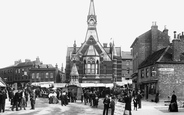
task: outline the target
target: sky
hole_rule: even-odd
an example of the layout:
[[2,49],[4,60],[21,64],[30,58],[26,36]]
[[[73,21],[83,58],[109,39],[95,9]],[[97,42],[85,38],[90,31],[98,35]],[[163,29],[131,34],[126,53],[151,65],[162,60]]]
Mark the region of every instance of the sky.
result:
[[[0,58],[0,68],[1,68],[13,65],[15,61],[21,59],[23,63],[25,59],[29,59],[33,62],[38,56],[44,64],[51,64],[54,66],[57,64],[60,68],[63,62],[65,68],[66,59],[66,55],[67,47],[73,46],[74,41],[75,39],[78,47],[84,42],[87,29],[87,17],[89,9],[90,0],[0,0],[0,49],[1,53]],[[177,31],[177,33],[181,33],[184,29],[183,3],[182,0],[94,0],[95,8],[95,12],[97,16],[97,31],[100,43],[109,43],[111,38],[113,39],[116,47],[121,47],[121,51],[129,51],[132,49],[130,47],[136,37],[151,29],[152,22],[156,21],[159,30],[163,30],[165,25],[169,31],[169,35],[173,40],[173,31]]]

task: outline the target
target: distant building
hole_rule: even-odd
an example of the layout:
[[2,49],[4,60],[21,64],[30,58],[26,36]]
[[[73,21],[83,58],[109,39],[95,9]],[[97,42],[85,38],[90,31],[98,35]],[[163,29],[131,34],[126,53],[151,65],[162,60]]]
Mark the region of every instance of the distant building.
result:
[[42,64],[40,65],[35,65],[33,68],[29,69],[31,80],[30,78],[30,82],[56,82],[56,72],[57,66],[56,68],[54,67],[50,64]]
[[132,45],[133,55],[133,72],[132,79],[133,77],[133,82],[136,86],[135,89],[139,89],[143,91],[145,98],[146,99],[150,100],[154,100],[155,99],[155,95],[157,92],[160,94],[160,98],[165,99],[172,95],[172,91],[175,91],[176,95],[177,95],[178,99],[184,99],[184,93],[183,95],[184,89],[183,90],[184,84],[184,77],[183,79],[184,71],[183,72],[184,64],[184,37],[183,33],[181,34],[176,35],[176,33],[174,33],[174,38],[170,44],[170,42],[168,34],[168,30],[166,28],[162,31],[158,30],[158,26],[154,23],[151,28],[151,30],[150,30],[136,38],[136,39]]
[[132,77],[131,79],[132,71],[132,56],[131,52],[128,52],[122,51],[121,55],[122,59],[122,82],[132,84]]
[[0,76],[7,84],[16,88],[20,87],[24,87],[27,83],[34,82],[51,82],[49,81],[56,82],[60,82],[58,81],[57,80],[57,76],[60,77],[60,71],[57,67],[54,67],[50,64],[43,64],[40,60],[38,56],[35,61],[32,61],[28,59],[25,60],[25,62],[20,61],[22,60],[16,61],[15,61],[14,65],[8,67],[2,68],[0,70]]
[[99,40],[96,27],[97,23],[97,19],[96,17],[94,5],[94,2],[95,1],[91,0],[90,4],[89,11],[87,18],[88,29],[87,30],[86,36],[84,41],[79,48],[77,46],[75,41],[73,47],[68,47],[67,49],[66,62],[66,82],[68,82],[68,83],[72,80],[71,73],[72,68],[75,64],[79,74],[78,78],[80,83],[112,83],[117,81],[121,81],[122,76],[121,61],[122,63],[121,56],[121,47],[115,47],[113,42],[110,42],[110,43],[109,47],[107,43],[103,43],[103,47],[99,41]]
[[12,84],[14,81],[14,73],[15,75],[14,69],[14,65],[10,66],[3,68],[0,69],[0,76],[4,82],[9,83],[7,84]]

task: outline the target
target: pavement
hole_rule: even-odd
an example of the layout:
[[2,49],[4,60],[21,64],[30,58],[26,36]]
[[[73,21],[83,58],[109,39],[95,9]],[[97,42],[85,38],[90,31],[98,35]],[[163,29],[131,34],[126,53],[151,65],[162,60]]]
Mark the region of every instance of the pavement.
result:
[[[26,109],[26,110],[15,111],[11,111],[11,107],[10,103],[8,99],[6,101],[6,106],[5,113],[0,113],[0,115],[2,114],[3,115],[102,115],[103,111],[103,99],[102,97],[99,101],[99,105],[97,108],[89,106],[89,104],[85,105],[78,100],[76,103],[70,103],[66,106],[61,106],[60,103],[56,104],[49,104],[47,98],[38,98],[36,101],[36,105],[35,110],[30,110],[30,103],[28,100],[28,106]],[[184,115],[184,108],[179,108],[179,112],[168,112],[168,106],[164,106],[164,102],[162,102],[156,103],[144,100],[142,102],[142,108],[137,110],[133,110],[133,103],[132,106],[132,115]],[[109,114],[107,115],[110,115],[111,110],[109,108]],[[123,107],[122,109],[124,109]]]

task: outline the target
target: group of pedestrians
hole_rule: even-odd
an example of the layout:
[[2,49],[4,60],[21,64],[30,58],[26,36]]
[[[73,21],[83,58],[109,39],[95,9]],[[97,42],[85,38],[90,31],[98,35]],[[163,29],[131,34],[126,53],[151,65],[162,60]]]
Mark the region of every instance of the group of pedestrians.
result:
[[[134,110],[137,110],[139,108],[140,110],[141,106],[141,100],[143,96],[142,97],[141,91],[136,92],[132,93],[134,92],[132,91],[128,89],[129,90],[124,90],[121,92],[121,96],[120,97],[123,103],[125,103],[125,107],[124,112],[123,114],[125,115],[129,114],[127,115],[131,115],[131,111],[132,109],[131,104],[133,100],[134,107]],[[117,98],[118,101],[118,97],[112,94],[110,95],[106,95],[106,96],[103,101],[104,107],[103,111],[103,115],[108,115],[109,107],[111,110],[111,115],[114,115],[115,109],[115,99]]]
[[31,109],[35,109],[35,102],[36,98],[35,97],[35,93],[33,89],[28,90],[27,88],[18,88],[18,90],[13,89],[15,88],[8,87],[6,88],[0,88],[0,112],[5,112],[6,100],[7,98],[9,102],[10,100],[11,109],[13,112],[15,108],[17,112],[18,111],[23,109],[26,110],[28,99],[30,99]]
[[11,100],[12,110],[13,112],[15,107],[16,109],[16,111],[22,110],[22,107],[25,111],[26,110],[28,99],[29,97],[30,99],[31,109],[35,109],[35,99],[36,101],[35,95],[35,91],[32,89],[28,91],[28,89],[26,88],[19,88],[17,92],[14,88],[12,91],[12,88],[9,92],[9,97]]
[[90,106],[95,107],[97,108],[98,106],[99,99],[99,95],[98,91],[93,90],[95,91],[93,91],[88,89],[86,90],[84,89],[82,94],[81,97],[81,102],[83,103],[84,101],[85,106],[88,102]]
[[103,115],[108,115],[109,108],[111,108],[111,115],[114,115],[115,107],[115,97],[114,96],[110,96],[107,94],[103,101],[104,107],[103,111]]

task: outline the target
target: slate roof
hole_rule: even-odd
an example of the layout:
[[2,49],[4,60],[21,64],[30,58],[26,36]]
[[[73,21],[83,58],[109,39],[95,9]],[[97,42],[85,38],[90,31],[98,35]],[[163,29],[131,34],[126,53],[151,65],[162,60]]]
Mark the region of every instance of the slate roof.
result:
[[139,66],[139,68],[142,68],[153,64],[157,62],[157,61],[162,55],[165,51],[167,47],[162,49],[161,49],[148,56]]

